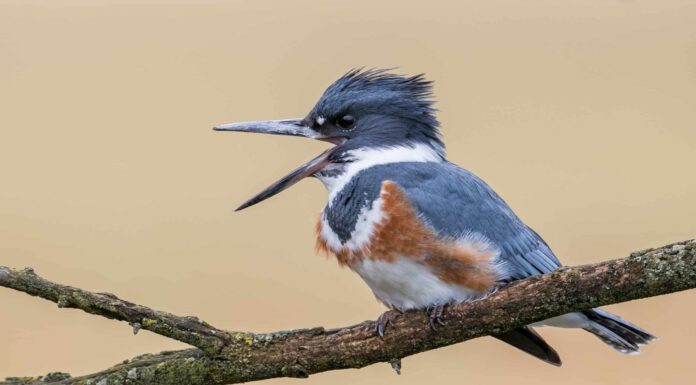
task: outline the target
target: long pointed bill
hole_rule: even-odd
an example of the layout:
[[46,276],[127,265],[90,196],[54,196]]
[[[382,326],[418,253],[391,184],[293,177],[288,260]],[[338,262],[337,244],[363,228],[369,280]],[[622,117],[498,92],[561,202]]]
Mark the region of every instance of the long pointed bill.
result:
[[[338,144],[333,138],[327,138],[318,132],[303,124],[302,119],[286,119],[284,120],[263,120],[256,122],[247,122],[223,124],[212,128],[216,131],[254,132],[262,134],[280,135],[301,136],[307,138],[323,140]],[[329,164],[329,156],[333,148],[323,151],[322,154],[297,168],[244,203],[234,211],[238,211],[254,205],[275,195],[293,185],[306,177],[310,176]]]
[[328,159],[335,147],[327,150],[312,160],[297,168],[256,195],[239,206],[235,211],[239,211],[254,205],[275,195],[285,190],[304,178],[312,175],[330,163]]
[[[328,141],[337,145],[342,143],[344,139],[327,137],[303,124],[302,119],[289,119],[287,120],[278,120],[247,122],[226,124],[213,127],[217,131],[228,131],[261,133],[279,135],[299,136]],[[317,157],[296,169],[238,207],[235,211],[239,211],[256,204],[273,196],[283,191],[296,183],[306,177],[311,176],[329,164],[329,157],[331,153],[336,147],[327,150]]]
[[285,120],[280,120],[258,121],[224,124],[212,128],[217,131],[231,131],[242,132],[261,133],[277,135],[283,135],[298,136],[319,139],[323,138],[321,134],[302,123],[302,119],[289,119]]

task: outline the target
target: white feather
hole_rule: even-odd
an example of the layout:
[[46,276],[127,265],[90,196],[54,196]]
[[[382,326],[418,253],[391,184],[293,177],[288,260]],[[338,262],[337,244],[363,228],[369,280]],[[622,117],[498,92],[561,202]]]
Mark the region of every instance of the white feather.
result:
[[364,206],[360,213],[359,213],[355,228],[351,234],[350,238],[344,245],[351,250],[356,251],[361,249],[369,243],[376,225],[380,223],[384,218],[384,214],[382,209],[383,201],[382,197],[374,200],[371,206]]
[[352,251],[359,251],[369,244],[376,225],[380,223],[384,218],[384,214],[382,209],[383,201],[382,197],[373,201],[371,205],[365,205],[360,212],[357,219],[355,227],[351,234],[349,239],[342,243],[338,236],[332,229],[324,215],[322,215],[322,223],[320,235],[332,251],[337,252],[345,247]]
[[410,309],[422,309],[433,305],[458,303],[480,298],[482,293],[470,290],[462,286],[445,283],[426,266],[411,258],[405,257],[399,257],[394,262],[366,259],[356,265],[354,269],[369,286],[377,298],[388,306],[402,311]]
[[532,326],[548,326],[564,328],[587,328],[591,326],[591,321],[584,314],[577,312],[573,313],[570,313],[548,319],[532,324]]
[[336,167],[342,167],[342,173],[337,176],[333,177],[319,175],[318,176],[329,192],[329,208],[333,203],[334,199],[350,180],[361,171],[379,165],[404,162],[440,162],[444,159],[437,151],[430,146],[423,144],[416,144],[412,146],[402,146],[382,148],[363,148],[350,151],[348,155],[352,161],[333,166]]

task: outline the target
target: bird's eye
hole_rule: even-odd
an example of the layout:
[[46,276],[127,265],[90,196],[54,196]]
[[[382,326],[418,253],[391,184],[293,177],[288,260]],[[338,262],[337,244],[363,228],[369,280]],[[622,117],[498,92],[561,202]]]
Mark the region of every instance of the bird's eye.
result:
[[342,117],[338,118],[336,122],[339,127],[343,129],[352,129],[355,123],[355,118],[351,115],[343,115]]

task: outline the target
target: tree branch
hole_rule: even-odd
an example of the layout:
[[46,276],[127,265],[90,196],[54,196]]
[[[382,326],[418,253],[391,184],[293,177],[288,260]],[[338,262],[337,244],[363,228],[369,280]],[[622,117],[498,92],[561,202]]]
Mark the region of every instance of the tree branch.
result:
[[51,282],[36,275],[33,269],[29,268],[18,270],[0,266],[0,285],[55,302],[59,308],[75,308],[93,314],[130,323],[136,335],[141,328],[188,344],[198,348],[211,355],[217,355],[223,347],[230,342],[228,332],[217,329],[195,317],[181,317],[165,312],[155,310],[123,300],[110,293],[94,293],[73,287]]
[[27,269],[19,271],[0,266],[0,286],[5,286],[53,301],[61,306],[78,308],[88,312],[132,323],[140,322],[143,328],[190,344],[199,348],[141,356],[101,372],[71,379],[65,373],[54,373],[40,378],[11,378],[1,384],[44,384],[51,383],[88,385],[129,384],[217,384],[238,383],[277,377],[306,377],[311,374],[331,370],[362,367],[379,362],[394,362],[403,357],[482,336],[504,332],[521,326],[566,313],[626,301],[671,293],[696,287],[696,241],[692,240],[634,253],[626,258],[589,265],[564,268],[550,274],[528,278],[508,285],[482,300],[449,307],[445,317],[446,325],[434,332],[428,326],[423,312],[408,312],[398,318],[383,339],[374,336],[374,322],[370,321],[344,328],[328,330],[317,328],[263,334],[222,331],[194,318],[176,316],[123,301],[110,294],[97,294],[44,280]]

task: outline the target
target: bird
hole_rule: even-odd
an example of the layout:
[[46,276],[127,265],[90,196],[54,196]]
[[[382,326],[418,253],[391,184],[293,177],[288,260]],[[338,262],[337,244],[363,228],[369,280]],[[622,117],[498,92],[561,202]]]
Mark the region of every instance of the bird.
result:
[[[304,118],[220,124],[214,130],[297,136],[328,142],[333,146],[294,170],[239,206],[237,210],[245,209],[279,193],[306,177],[318,178],[328,190],[328,202],[319,215],[316,226],[316,248],[335,257],[339,264],[357,273],[387,309],[376,321],[375,333],[382,338],[394,324],[394,319],[407,311],[425,311],[432,330],[442,326],[447,306],[481,299],[505,284],[532,276],[550,273],[563,265],[542,237],[523,222],[494,190],[475,174],[447,160],[433,93],[433,83],[423,75],[399,75],[391,69],[351,69],[331,84]],[[636,354],[655,337],[645,330],[605,310],[596,308],[559,316],[492,336],[552,365],[561,366],[560,356],[533,327],[548,326],[584,329],[620,353]]]

